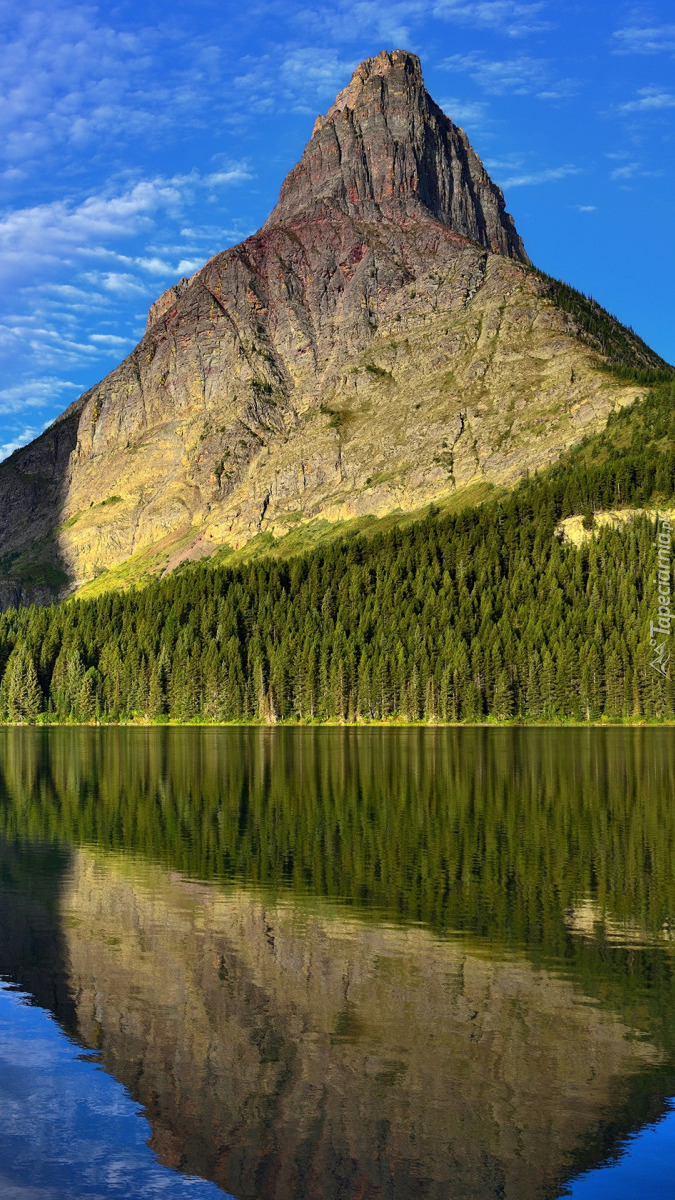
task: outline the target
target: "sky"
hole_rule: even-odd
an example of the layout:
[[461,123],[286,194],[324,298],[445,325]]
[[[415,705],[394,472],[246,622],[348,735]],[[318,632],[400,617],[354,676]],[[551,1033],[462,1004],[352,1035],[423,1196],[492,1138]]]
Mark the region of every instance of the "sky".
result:
[[32,1004],[30,998],[0,979],[0,1195],[7,1200],[64,1200],[65,1196],[82,1200],[224,1200],[235,1200],[212,1183],[179,1174],[159,1163],[147,1143],[153,1133],[141,1109],[119,1083],[101,1068],[95,1055],[84,1052],[64,1034],[48,1012]]
[[428,91],[467,135],[504,196],[535,265],[592,295],[670,361],[675,362],[675,232],[672,221],[675,166],[675,13],[669,0],[637,5],[595,0],[334,0],[329,4],[283,0],[207,0],[113,3],[108,7],[51,0],[0,0],[0,459],[35,436],[81,393],[105,376],[141,339],[149,305],[171,284],[258,229],[275,203],[282,180],[301,155],[317,113],[325,112],[359,61],[384,49],[404,48],[419,53]]

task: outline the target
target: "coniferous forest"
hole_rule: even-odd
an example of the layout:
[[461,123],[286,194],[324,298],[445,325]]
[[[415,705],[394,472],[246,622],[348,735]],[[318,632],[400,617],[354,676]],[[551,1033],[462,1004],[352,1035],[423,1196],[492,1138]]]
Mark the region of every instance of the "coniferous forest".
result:
[[[433,511],[416,523],[375,535],[344,538],[287,561],[263,559],[237,567],[205,565],[187,567],[140,590],[41,608],[10,610],[0,620],[0,720],[119,721],[138,719],[192,721],[423,721],[675,719],[674,683],[652,669],[649,623],[656,609],[654,518],[646,515],[621,528],[594,529],[594,513],[614,507],[669,507],[675,496],[675,382],[654,385],[645,399],[612,415],[603,433],[590,437],[548,470],[521,482],[512,492],[447,517]],[[583,514],[590,538],[578,547],[560,540],[559,521],[571,514]]]

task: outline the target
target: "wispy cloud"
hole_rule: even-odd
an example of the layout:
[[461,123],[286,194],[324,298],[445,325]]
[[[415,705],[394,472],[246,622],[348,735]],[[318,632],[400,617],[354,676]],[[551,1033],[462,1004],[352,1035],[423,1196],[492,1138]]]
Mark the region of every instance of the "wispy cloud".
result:
[[158,257],[147,258],[141,257],[134,260],[142,270],[151,275],[156,275],[163,276],[172,271],[170,263],[163,259]]
[[350,43],[356,38],[376,41],[380,45],[409,45],[413,37],[413,30],[429,13],[431,6],[430,0],[396,0],[384,6],[379,0],[336,0],[330,6],[313,4],[303,5],[290,15],[291,23],[305,42],[310,35],[320,44],[327,38],[336,43]]
[[578,204],[573,206],[578,212],[583,213],[592,213],[597,211],[597,205]]
[[440,106],[455,124],[462,126],[468,126],[475,129],[487,125],[489,118],[489,108],[486,102],[480,101],[464,101],[453,98],[441,100]]
[[180,260],[177,265],[175,273],[181,276],[191,275],[199,269],[203,264],[203,260],[199,258],[186,258]]
[[90,341],[97,345],[108,346],[114,348],[121,348],[133,344],[134,339],[111,334],[90,334]]
[[3,6],[3,38],[0,44],[0,133],[2,137],[0,155],[9,170],[52,157],[57,149],[70,148],[74,162],[80,152],[94,145],[99,156],[105,147],[115,155],[121,128],[127,141],[142,135],[146,143],[157,143],[178,117],[187,125],[204,123],[204,101],[208,100],[211,113],[226,101],[209,87],[213,58],[197,36],[183,40],[182,53],[176,53],[176,38],[169,22],[117,29],[94,6],[65,3],[35,4],[28,0],[27,4]]
[[433,15],[439,18],[476,27],[497,30],[511,37],[524,37],[550,28],[550,22],[541,16],[547,5],[543,3],[519,3],[514,0],[436,0],[432,8]]
[[206,175],[203,180],[205,185],[215,188],[243,183],[251,180],[253,176],[248,164],[244,163],[234,163],[219,170]]
[[[0,108],[0,126],[5,132],[4,153],[10,161],[34,156],[55,142],[72,141],[81,142],[118,116],[130,92],[135,92],[135,75],[149,62],[139,35],[122,32],[99,22],[95,10],[55,5],[39,12],[31,5],[16,7],[0,49],[0,73],[3,83],[4,102]],[[142,97],[138,96],[140,103],[136,111],[143,110]]]
[[634,177],[638,168],[638,164],[634,163],[627,163],[614,169],[610,173],[611,180],[616,181],[629,179]]
[[19,383],[0,389],[0,412],[7,414],[22,412],[26,407],[38,408],[69,395],[79,392],[80,385],[55,376],[47,376],[39,378],[31,378]]
[[0,461],[4,460],[18,449],[32,441],[42,431],[40,427],[24,426],[10,440],[0,444]]
[[134,296],[149,296],[151,292],[147,285],[142,284],[130,274],[122,272],[106,272],[100,273],[92,272],[84,277],[96,287],[101,287],[106,291],[110,292],[117,296],[127,297]]
[[[110,244],[153,231],[160,213],[179,219],[187,202],[205,190],[250,179],[251,175],[245,164],[233,164],[228,170],[202,176],[195,172],[180,176],[142,180],[114,194],[91,195],[76,203],[58,201],[8,212],[0,221],[0,281],[22,278],[37,268],[49,272],[50,267],[61,272],[65,263],[73,266],[91,256],[99,257],[111,254]],[[155,257],[121,256],[125,264],[136,264],[143,272],[155,275],[171,272],[171,266]],[[122,286],[111,276],[105,285],[112,291]],[[68,297],[68,285],[61,285],[63,298]]]
[[[50,315],[44,312],[29,315],[20,315],[3,321],[0,325],[0,348],[10,363],[19,356],[25,360],[31,357],[45,368],[64,370],[68,364],[78,365],[95,351],[91,345],[80,348],[73,323],[62,320],[50,321]],[[13,403],[13,394],[10,388],[3,392],[5,405]],[[19,394],[26,397],[22,389]]]
[[559,167],[544,169],[527,173],[516,174],[500,181],[503,188],[511,188],[557,182],[561,180],[580,173],[582,169],[571,164],[567,164]]
[[629,162],[612,170],[610,174],[610,180],[623,182],[641,178],[655,178],[661,176],[663,171],[649,169],[636,162]]
[[396,0],[384,5],[380,0],[336,0],[331,6],[303,5],[290,18],[295,27],[302,30],[305,38],[308,32],[319,41],[327,36],[336,43],[350,43],[357,39],[375,41],[378,45],[410,47],[415,44],[425,22],[434,19],[483,31],[497,32],[511,38],[523,37],[549,29],[552,25],[543,15],[549,5],[543,0],[520,2],[516,0]]
[[624,113],[643,112],[655,112],[675,108],[675,94],[662,90],[657,87],[646,87],[639,90],[637,99],[619,105],[619,111]]
[[111,196],[90,196],[75,204],[58,201],[10,212],[0,220],[0,278],[18,269],[23,275],[38,263],[42,265],[53,264],[61,268],[65,257],[80,256],[106,241],[136,234],[152,224],[151,216],[160,206],[165,207],[178,204],[180,193],[174,181],[156,179],[139,182],[124,192]]
[[440,63],[441,68],[449,71],[468,74],[472,80],[489,93],[496,95],[523,95],[536,94],[543,98],[557,98],[569,94],[573,81],[565,80],[556,82],[552,80],[549,61],[525,55],[520,55],[512,58],[495,60],[486,57],[476,50],[468,53],[449,56]]
[[[130,180],[77,199],[62,199],[4,212],[0,217],[0,289],[5,298],[5,312],[0,322],[0,355],[6,380],[24,372],[17,365],[39,361],[44,372],[83,374],[79,391],[106,372],[142,334],[148,305],[172,282],[197,270],[210,255],[243,236],[230,236],[221,226],[207,225],[195,231],[187,222],[208,212],[210,204],[219,211],[224,191],[251,178],[249,165],[219,157],[211,171]],[[13,401],[18,410],[31,404],[37,393],[22,384]],[[55,413],[61,405],[54,391],[44,401]],[[7,313],[9,295],[13,311]]]
[[272,111],[278,98],[282,97],[289,111],[313,111],[316,106],[333,99],[337,91],[347,83],[357,63],[355,59],[347,60],[342,58],[337,50],[305,46],[288,46],[275,55],[247,56],[240,61],[245,70],[234,78],[233,85],[240,100],[244,97],[249,108],[258,113]]
[[612,47],[615,53],[626,54],[655,54],[675,51],[675,24],[667,24],[653,25],[633,25],[616,30],[612,36]]
[[523,166],[525,161],[523,155],[515,153],[509,153],[499,158],[493,157],[485,158],[484,163],[485,167],[490,171],[495,172],[507,171],[512,172],[518,170]]

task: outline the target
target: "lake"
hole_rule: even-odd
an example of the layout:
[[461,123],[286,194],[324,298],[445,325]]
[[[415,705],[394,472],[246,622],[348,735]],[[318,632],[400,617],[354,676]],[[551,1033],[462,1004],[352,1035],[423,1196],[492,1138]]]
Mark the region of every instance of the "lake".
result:
[[4,728],[0,730],[0,1190],[4,1200],[130,1197],[361,1200],[541,1200],[671,1196],[675,1159],[675,1006],[673,996],[675,917],[675,733],[669,729],[296,729],[161,728]]

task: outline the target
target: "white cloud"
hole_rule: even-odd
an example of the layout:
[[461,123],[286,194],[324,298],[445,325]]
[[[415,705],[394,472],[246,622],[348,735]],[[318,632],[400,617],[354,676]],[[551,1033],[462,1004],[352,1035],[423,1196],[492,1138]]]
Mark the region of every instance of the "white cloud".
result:
[[[44,373],[82,372],[87,382],[106,373],[116,352],[119,357],[141,336],[146,318],[135,320],[129,312],[130,304],[145,308],[164,287],[201,267],[208,257],[245,235],[243,231],[211,226],[192,231],[186,222],[197,219],[214,194],[252,176],[246,163],[223,158],[209,171],[131,180],[76,199],[60,199],[0,213],[0,292],[13,308],[0,319],[0,353],[5,381],[12,381],[22,364],[39,361]],[[55,414],[59,400],[53,396],[48,402]],[[16,402],[21,407],[28,402],[22,392]],[[173,246],[156,245],[173,237]],[[107,328],[100,322],[107,315]]]
[[496,172],[504,170],[511,171],[517,171],[523,165],[524,159],[522,155],[514,154],[508,154],[503,158],[499,159],[493,158],[485,158],[484,163],[486,169]]
[[541,16],[548,5],[544,0],[525,2],[514,0],[393,0],[385,5],[379,0],[337,0],[332,6],[304,5],[289,16],[295,27],[322,38],[328,37],[339,43],[353,42],[357,39],[377,46],[410,47],[416,44],[415,32],[423,22],[433,19],[517,38],[548,29],[551,24]]
[[574,206],[577,211],[581,213],[591,213],[597,211],[597,205],[586,205],[578,204]]
[[460,126],[469,125],[475,128],[482,126],[487,122],[489,109],[487,103],[480,101],[463,101],[453,98],[441,100],[440,106],[455,124]]
[[38,262],[57,264],[61,268],[65,258],[81,255],[102,241],[138,233],[143,227],[151,224],[151,217],[159,206],[177,202],[180,194],[175,187],[163,180],[152,180],[138,183],[124,193],[114,196],[90,196],[77,205],[62,201],[16,210],[7,214],[0,221],[0,273],[4,274],[18,266],[23,274]]
[[4,460],[18,449],[32,441],[43,430],[30,426],[25,426],[10,440],[0,445],[0,461]]
[[662,25],[628,26],[615,31],[612,36],[614,52],[624,54],[652,54],[675,51],[675,24],[664,24]]
[[337,4],[321,7],[303,7],[295,13],[293,19],[296,27],[302,27],[304,38],[309,30],[323,39],[327,34],[332,39],[339,42],[350,42],[357,38],[370,40],[378,45],[407,46],[411,44],[413,26],[426,17],[432,7],[428,0],[394,0],[386,5],[376,0],[340,0]]
[[135,295],[150,295],[148,287],[141,284],[131,274],[118,272],[106,272],[104,273],[90,273],[85,277],[96,287],[100,287],[109,292],[125,297]]
[[636,162],[629,162],[612,170],[610,175],[611,181],[624,181],[641,178],[651,178],[658,177],[663,173],[660,171],[655,171],[645,168],[640,164]]
[[98,346],[110,347],[111,348],[124,347],[135,343],[135,339],[111,334],[90,334],[90,341]]
[[43,292],[55,294],[59,301],[80,302],[87,301],[90,297],[90,293],[83,288],[70,284],[63,284],[52,282],[46,282],[43,287]]
[[675,108],[675,94],[661,90],[656,87],[646,87],[638,90],[638,99],[619,105],[619,111],[627,113],[632,112],[653,112]]
[[82,141],[86,126],[92,133],[120,115],[120,102],[128,92],[135,92],[134,75],[148,66],[148,55],[144,53],[142,35],[126,33],[99,22],[95,10],[56,5],[39,9],[28,5],[16,8],[0,48],[0,77],[4,99],[0,106],[0,126],[5,132],[4,152],[11,158],[30,156],[51,143],[71,140]]
[[549,29],[551,23],[541,18],[542,11],[547,7],[545,3],[519,3],[514,0],[437,0],[432,6],[433,15],[439,18],[473,26],[497,30],[511,37],[523,37]]
[[137,25],[133,30],[113,26],[96,7],[56,1],[49,5],[28,1],[21,5],[5,5],[0,56],[0,154],[11,167],[52,158],[57,150],[77,155],[90,146],[116,154],[122,129],[127,140],[142,137],[145,144],[157,144],[179,117],[182,126],[202,127],[206,102],[210,113],[227,109],[226,95],[211,85],[218,71],[219,52],[210,39],[196,32],[178,37],[172,20]]
[[150,258],[138,258],[134,261],[148,274],[161,276],[171,272],[171,264],[159,257],[152,257]]
[[639,169],[637,163],[627,163],[622,166],[616,168],[611,171],[610,177],[613,181],[629,179],[633,177]]
[[297,48],[286,53],[279,65],[278,78],[281,84],[293,94],[297,92],[299,80],[302,80],[303,91],[332,98],[352,72],[354,64],[340,59],[336,51],[329,50],[319,51],[313,48]]
[[486,91],[495,95],[510,94],[524,95],[541,91],[549,81],[549,66],[546,61],[525,55],[503,60],[492,60],[485,58],[478,50],[463,54],[455,54],[445,59],[440,65],[443,69],[467,74]]
[[[85,366],[105,352],[103,347],[92,344],[89,335],[92,319],[92,305],[88,304],[76,315],[57,312],[51,314],[52,323],[45,322],[45,313],[35,313],[36,320],[24,315],[0,324],[0,348],[8,364],[36,361],[44,368],[60,372]],[[18,383],[16,392],[6,389],[0,396],[0,412],[3,404],[13,404],[12,411],[19,411],[28,403],[42,404],[54,401],[57,378],[48,391],[36,391],[34,385],[28,393],[23,382]]]
[[232,81],[239,98],[245,97],[248,108],[255,112],[272,112],[278,99],[282,97],[289,111],[311,112],[327,99],[332,101],[337,91],[346,85],[356,65],[356,60],[343,60],[336,50],[305,46],[285,47],[276,55],[248,56],[241,60],[245,70]]
[[56,400],[61,400],[64,394],[75,392],[79,393],[82,389],[78,384],[52,376],[25,380],[7,387],[0,389],[0,412],[7,414],[20,412],[28,407],[40,407]]
[[[240,218],[230,227],[208,225],[204,224],[197,228],[186,226],[182,227],[178,232],[180,236],[184,241],[192,244],[193,248],[203,242],[216,240],[219,244],[224,244],[233,239],[242,240],[252,232],[252,226],[244,224],[244,220]],[[178,248],[175,244],[169,247],[163,247],[161,252],[168,253],[178,252]]]
[[191,275],[203,265],[203,259],[182,259],[178,262],[175,273],[181,276]]
[[[0,221],[0,279],[6,283],[37,268],[47,272],[51,268],[62,272],[64,263],[73,265],[87,257],[104,257],[112,254],[109,243],[152,231],[160,212],[178,217],[184,206],[200,192],[214,183],[233,183],[252,176],[245,164],[232,164],[228,171],[202,177],[197,172],[168,178],[160,177],[138,181],[116,194],[91,195],[78,203],[59,201],[8,212]],[[137,266],[149,273],[157,274],[172,268],[155,257],[134,257],[120,255],[120,261]],[[103,285],[111,290],[120,290],[124,283],[111,277],[112,281]],[[70,286],[61,284],[61,294],[65,297]]]
[[501,187],[506,188],[535,185],[552,182],[556,182],[573,175],[580,174],[580,168],[570,164],[554,168],[545,169],[529,173],[524,173],[507,178],[501,181]]
[[212,186],[226,186],[232,184],[236,184],[251,180],[253,177],[252,173],[246,164],[238,163],[229,166],[211,174],[206,176],[204,180],[205,184]]
[[568,99],[578,91],[579,87],[579,82],[571,78],[560,79],[557,83],[536,92],[537,98],[544,100],[559,100]]

